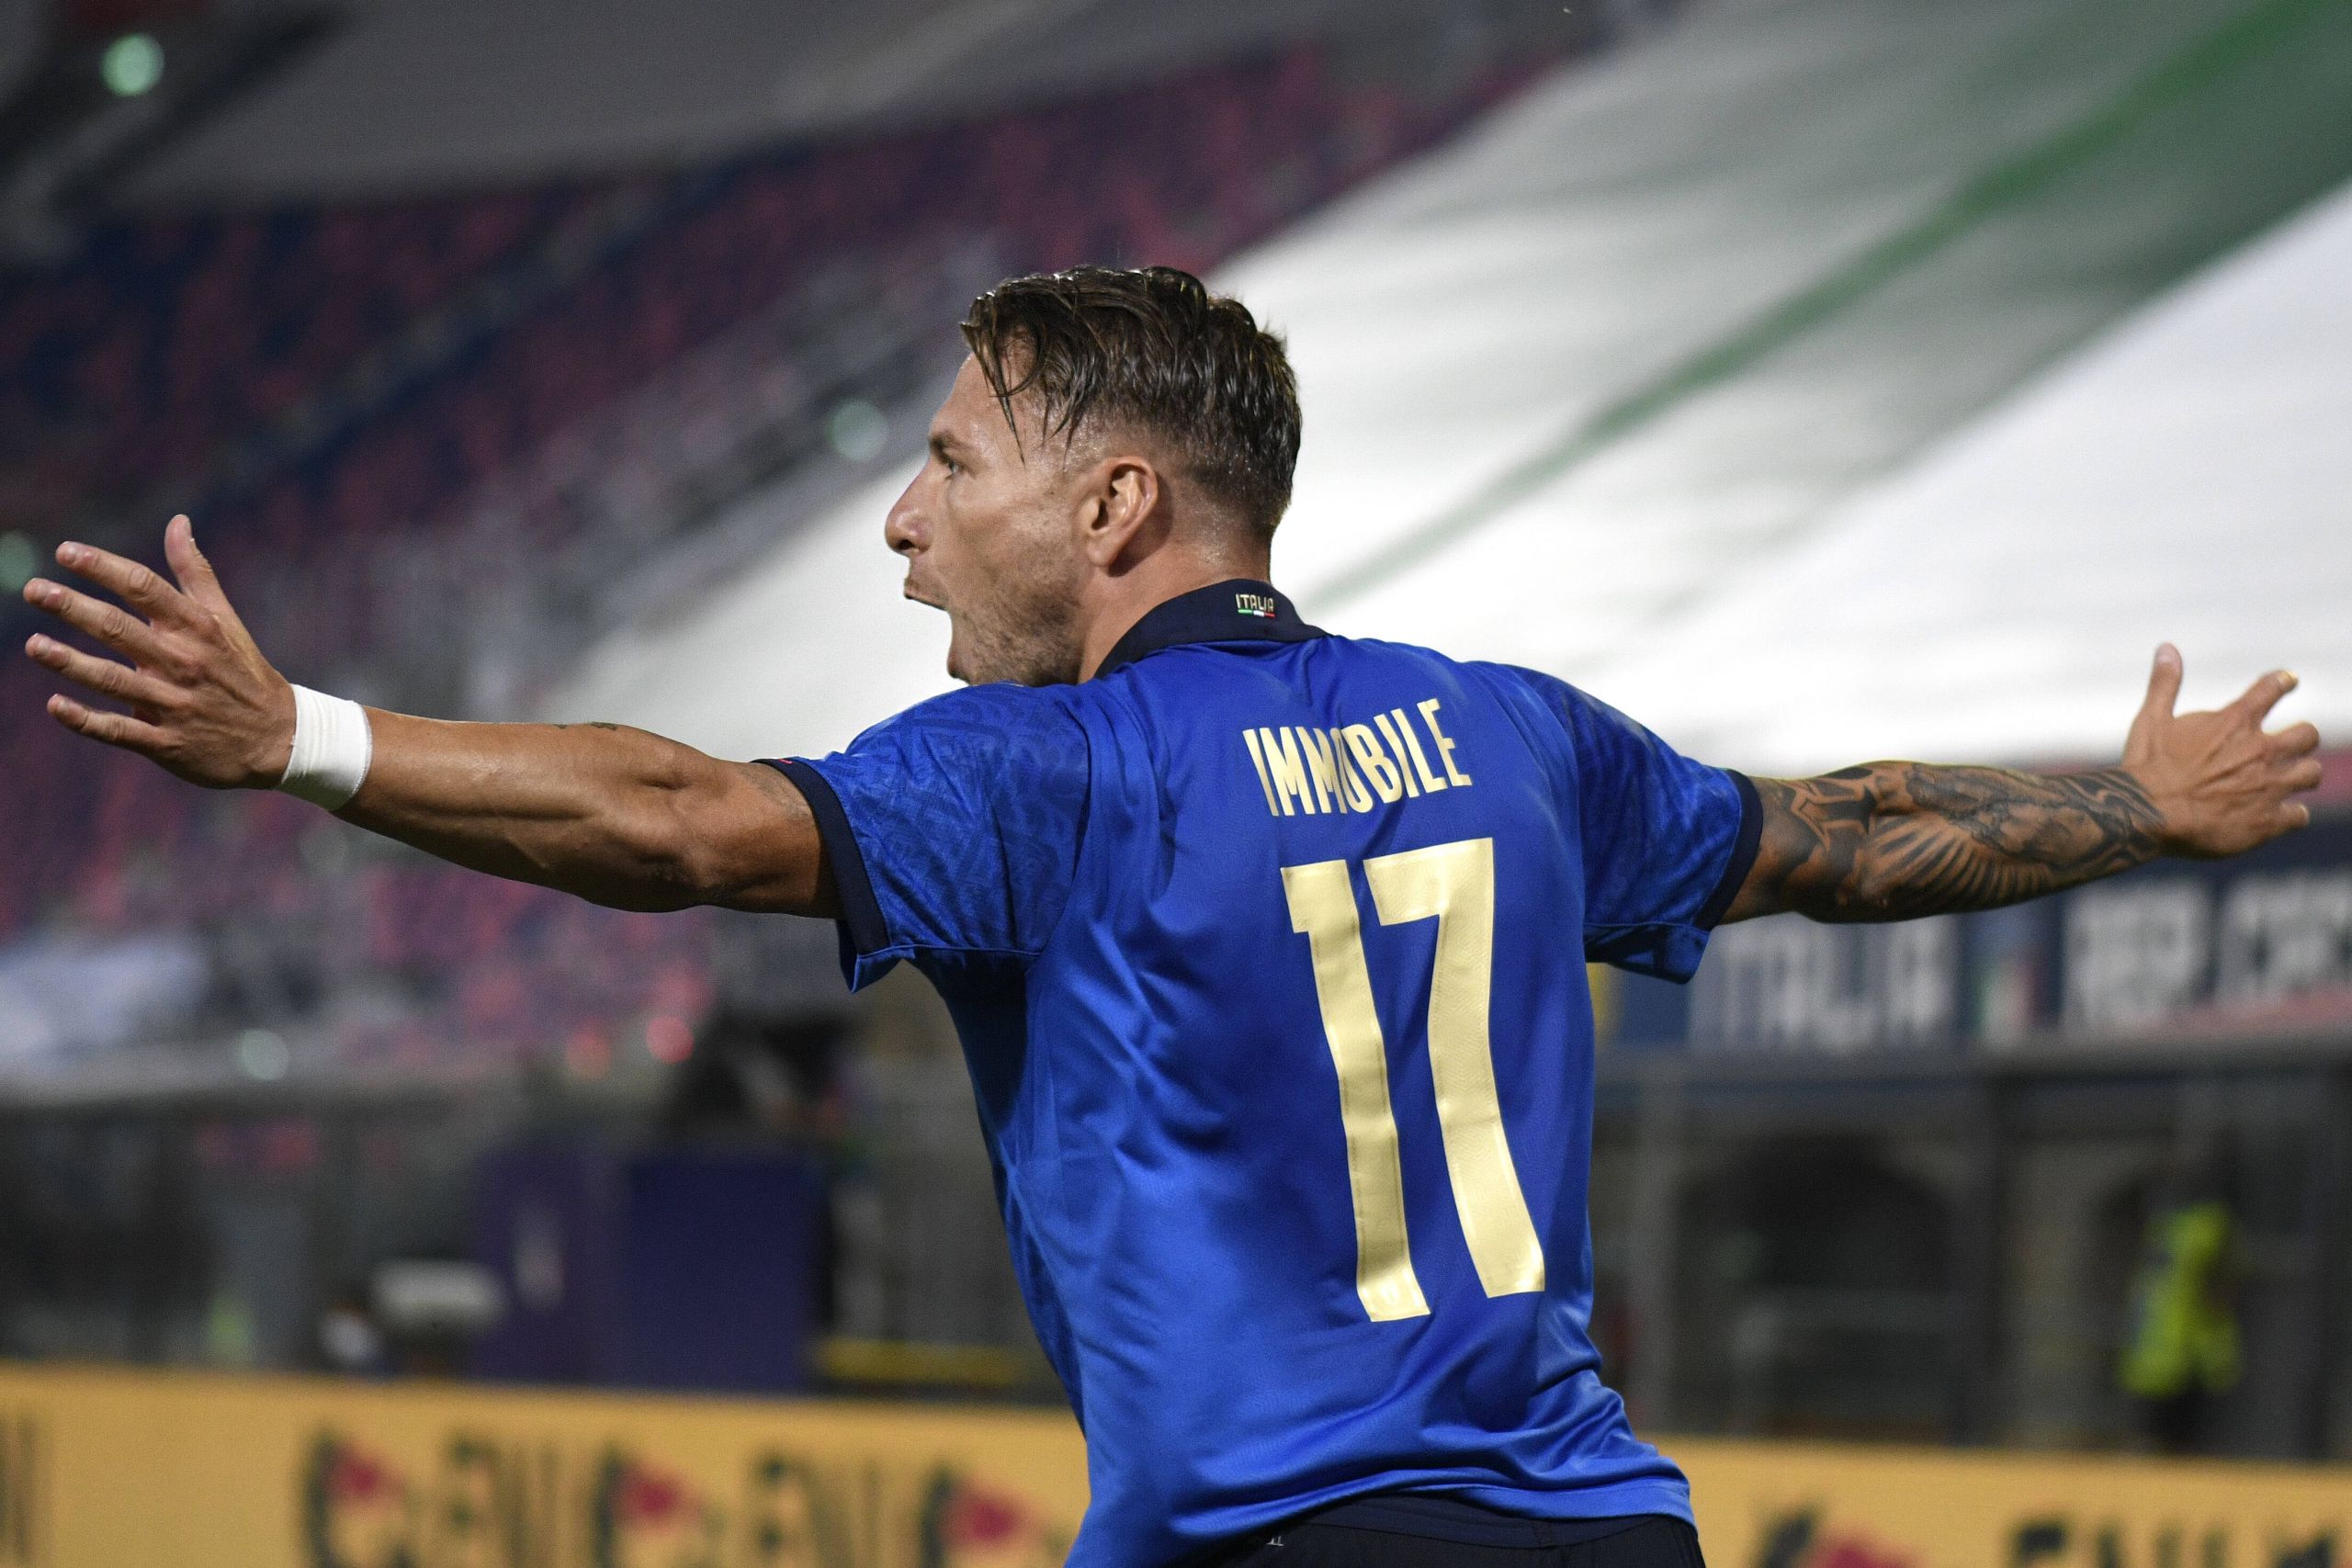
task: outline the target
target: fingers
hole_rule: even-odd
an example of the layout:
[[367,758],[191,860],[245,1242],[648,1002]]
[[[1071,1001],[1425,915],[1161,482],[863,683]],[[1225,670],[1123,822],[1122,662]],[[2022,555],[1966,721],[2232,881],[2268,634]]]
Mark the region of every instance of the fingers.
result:
[[176,515],[168,523],[164,537],[166,558],[187,596],[221,615],[233,614],[210,564],[195,543],[191,520],[185,513]]
[[2168,641],[2158,645],[2142,712],[2143,718],[2172,716],[2183,678],[2183,661],[2177,649]]
[[2315,758],[2306,758],[2287,766],[2280,775],[2281,784],[2289,793],[2300,793],[2319,787],[2324,778],[2323,764]]
[[2277,704],[2299,684],[2299,679],[2290,671],[2277,671],[2257,679],[2231,706],[2230,710],[2241,715],[2258,726]]
[[94,710],[61,694],[50,697],[46,710],[63,727],[87,738],[152,757],[161,754],[165,739],[162,730],[130,716]]
[[138,706],[160,709],[170,705],[177,696],[176,690],[164,682],[123,664],[85,653],[45,636],[36,635],[27,642],[27,653],[37,662],[95,693]]
[[2285,759],[2307,756],[2317,750],[2322,740],[2316,725],[2304,721],[2266,737],[2275,756]]
[[116,651],[142,664],[157,664],[164,659],[163,641],[153,627],[119,607],[38,577],[27,584],[22,593],[27,602],[95,637]]
[[[2324,781],[2324,770],[2319,759],[2309,754],[2318,744],[2315,728],[2305,723],[2282,733],[2273,739],[2301,739],[2297,731],[2309,731],[2309,740],[2287,755],[2299,759],[2287,763],[2278,780],[2288,796],[2316,790]],[[2312,818],[2310,806],[2290,798],[2278,807],[2276,832],[2290,831],[2308,826]]]
[[157,573],[134,560],[89,546],[71,542],[59,546],[55,556],[61,565],[112,592],[153,620],[183,626],[195,620],[189,600]]

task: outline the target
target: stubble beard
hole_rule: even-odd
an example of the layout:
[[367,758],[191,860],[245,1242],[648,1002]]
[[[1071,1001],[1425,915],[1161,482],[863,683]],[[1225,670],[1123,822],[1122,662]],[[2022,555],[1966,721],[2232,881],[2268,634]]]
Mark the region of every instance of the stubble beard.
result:
[[962,678],[971,684],[1008,682],[1032,686],[1077,682],[1082,650],[1077,630],[1077,585],[1026,575],[1010,581],[991,602],[968,611],[960,628],[964,649]]

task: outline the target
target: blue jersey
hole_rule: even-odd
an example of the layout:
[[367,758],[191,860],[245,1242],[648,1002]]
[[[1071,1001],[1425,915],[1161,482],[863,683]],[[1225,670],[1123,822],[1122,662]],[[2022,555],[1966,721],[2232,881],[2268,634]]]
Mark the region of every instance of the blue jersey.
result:
[[1440,1495],[1543,1520],[1690,1511],[1680,1472],[1633,1434],[1588,1337],[1593,1276],[1587,1217],[1594,1043],[1587,960],[1686,979],[1755,852],[1756,797],[1745,778],[1688,761],[1615,711],[1548,676],[1306,627],[1271,586],[1243,581],[1195,591],[1153,610],[1081,685],[970,687],[912,708],[828,758],[786,762],[816,812],[843,906],[844,956],[854,986],[910,960],[943,994],[965,1046],[1022,1292],[1088,1438],[1091,1502],[1070,1562],[1120,1568],[1174,1562],[1215,1542],[1370,1494]]

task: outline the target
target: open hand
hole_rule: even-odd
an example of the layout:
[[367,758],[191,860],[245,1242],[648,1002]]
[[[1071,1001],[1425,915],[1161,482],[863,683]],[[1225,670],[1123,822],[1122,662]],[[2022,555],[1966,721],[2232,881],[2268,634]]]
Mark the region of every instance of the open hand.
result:
[[2310,807],[2293,798],[2321,783],[2318,730],[2308,721],[2267,733],[2262,723],[2277,703],[2298,684],[2296,677],[2283,670],[2261,677],[2233,702],[2218,711],[2174,714],[2183,674],[2181,656],[2171,644],[2159,648],[2145,700],[2126,740],[2123,761],[2162,815],[2162,847],[2168,854],[2211,859],[2241,852],[2311,821]]
[[58,564],[119,596],[137,615],[39,577],[24,588],[25,600],[105,644],[128,664],[84,653],[49,636],[34,635],[25,646],[29,658],[90,692],[129,705],[130,714],[99,710],[62,694],[49,698],[48,713],[74,732],[148,757],[183,779],[212,788],[270,787],[282,776],[290,754],[295,712],[292,686],[262,656],[195,543],[188,517],[181,514],[166,526],[165,550],[177,587],[143,565],[94,547],[67,543],[57,549]]

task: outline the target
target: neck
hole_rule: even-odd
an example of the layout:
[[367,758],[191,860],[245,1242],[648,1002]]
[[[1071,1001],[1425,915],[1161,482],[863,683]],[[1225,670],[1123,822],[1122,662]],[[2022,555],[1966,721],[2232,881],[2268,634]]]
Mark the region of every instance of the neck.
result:
[[1080,681],[1091,679],[1118,640],[1153,608],[1185,592],[1233,579],[1268,580],[1271,560],[1265,552],[1219,552],[1213,555],[1163,548],[1121,575],[1095,577],[1082,612],[1085,629],[1081,639]]

